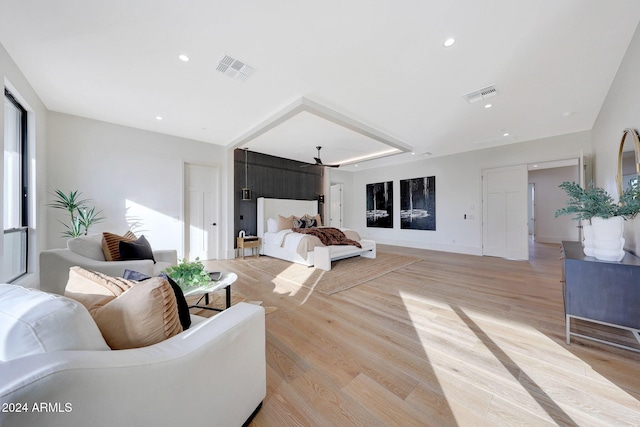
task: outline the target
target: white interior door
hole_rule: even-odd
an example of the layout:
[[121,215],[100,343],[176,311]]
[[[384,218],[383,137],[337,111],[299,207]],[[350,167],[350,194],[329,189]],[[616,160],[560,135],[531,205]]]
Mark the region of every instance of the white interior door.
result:
[[204,260],[218,259],[218,231],[217,222],[218,212],[217,171],[215,167],[190,164],[186,164],[185,171],[185,214],[186,240],[185,244],[186,252],[185,256],[192,261],[197,257]]
[[528,260],[528,225],[527,212],[528,174],[526,164],[508,167],[496,168],[483,170],[483,255]]
[[329,224],[331,227],[335,227],[339,228],[343,226],[343,193],[342,184],[332,184],[330,188],[330,213]]
[[528,231],[529,237],[535,239],[535,183],[528,183],[528,193],[527,197],[528,201]]

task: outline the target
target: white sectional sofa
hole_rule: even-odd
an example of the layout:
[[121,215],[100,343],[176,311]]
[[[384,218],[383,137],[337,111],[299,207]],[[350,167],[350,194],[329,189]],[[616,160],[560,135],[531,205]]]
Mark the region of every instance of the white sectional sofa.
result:
[[0,284],[0,418],[2,427],[23,426],[37,427],[70,426],[241,426],[256,413],[266,395],[265,329],[264,308],[240,302],[209,320],[192,315],[193,324],[190,328],[168,339],[147,347],[124,350],[110,350],[85,307],[70,298],[14,285]]

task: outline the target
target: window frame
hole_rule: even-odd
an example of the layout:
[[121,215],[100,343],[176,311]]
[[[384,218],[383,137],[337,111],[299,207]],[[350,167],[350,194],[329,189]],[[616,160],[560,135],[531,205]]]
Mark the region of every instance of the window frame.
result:
[[13,106],[19,110],[21,114],[20,125],[20,165],[21,169],[20,178],[20,188],[21,192],[20,207],[20,226],[3,231],[5,236],[9,233],[24,232],[25,236],[24,269],[17,277],[9,278],[8,282],[12,282],[28,274],[29,270],[29,171],[28,166],[29,162],[28,153],[28,112],[10,91],[5,86],[4,91],[5,97]]

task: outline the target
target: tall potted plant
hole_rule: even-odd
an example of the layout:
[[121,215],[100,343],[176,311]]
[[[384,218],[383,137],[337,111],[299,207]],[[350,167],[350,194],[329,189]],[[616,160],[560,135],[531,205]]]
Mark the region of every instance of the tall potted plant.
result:
[[55,201],[47,206],[66,211],[69,215],[69,223],[61,222],[66,230],[61,233],[64,236],[73,238],[88,234],[88,231],[91,225],[101,222],[104,218],[100,215],[103,211],[96,211],[94,207],[88,207],[89,199],[80,199],[81,194],[78,190],[71,191],[67,194],[57,188],[53,194]]
[[583,227],[585,236],[584,249],[585,255],[595,257],[600,260],[619,261],[624,257],[624,242],[623,233],[625,220],[635,217],[640,211],[640,188],[637,183],[632,184],[620,197],[618,203],[603,189],[592,185],[586,189],[574,182],[563,182],[560,186],[569,196],[567,206],[556,211],[556,216],[574,214],[576,220],[583,220],[591,222]]

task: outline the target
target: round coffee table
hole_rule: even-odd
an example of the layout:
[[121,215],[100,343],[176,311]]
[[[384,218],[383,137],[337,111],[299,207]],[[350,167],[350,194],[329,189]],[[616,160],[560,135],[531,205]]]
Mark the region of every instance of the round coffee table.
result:
[[[237,274],[233,273],[223,273],[221,278],[219,280],[210,282],[206,285],[183,288],[183,293],[185,297],[201,295],[200,297],[194,305],[189,306],[189,308],[195,308],[206,309],[216,311],[222,311],[230,307],[231,303],[231,286],[237,279]],[[226,306],[224,309],[220,309],[208,306],[209,302],[209,293],[225,288],[226,292]],[[203,298],[205,301],[205,305],[199,305]]]

